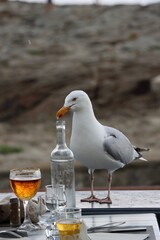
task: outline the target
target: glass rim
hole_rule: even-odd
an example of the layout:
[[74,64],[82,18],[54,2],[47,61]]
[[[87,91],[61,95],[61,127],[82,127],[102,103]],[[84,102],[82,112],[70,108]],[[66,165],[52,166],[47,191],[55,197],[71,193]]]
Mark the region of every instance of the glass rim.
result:
[[72,207],[74,208],[68,207],[64,209],[59,211],[59,212],[63,214],[64,213],[69,213],[67,214],[72,213],[78,213],[82,211],[82,209],[77,207]]
[[58,119],[57,121],[56,119],[56,125],[65,125],[65,123],[66,121],[62,119]]
[[49,187],[53,188],[53,185],[52,184],[48,184],[44,186],[46,187],[45,188]]
[[27,170],[40,171],[40,168],[38,168],[32,167],[34,168],[30,167],[25,167],[27,168],[16,168],[10,169],[10,173],[12,171],[20,171]]
[[51,184],[47,184],[46,183],[45,188],[47,187],[51,187],[57,189],[59,188],[57,187],[64,187],[65,189],[65,185],[63,184],[55,184],[57,185]]

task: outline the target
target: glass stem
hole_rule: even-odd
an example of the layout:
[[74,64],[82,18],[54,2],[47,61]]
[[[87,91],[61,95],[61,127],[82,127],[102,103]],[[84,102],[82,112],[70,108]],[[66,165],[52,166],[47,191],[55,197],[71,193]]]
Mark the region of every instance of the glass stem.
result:
[[31,221],[29,215],[29,211],[28,200],[23,200],[24,210],[24,220],[23,224],[27,224],[32,222]]

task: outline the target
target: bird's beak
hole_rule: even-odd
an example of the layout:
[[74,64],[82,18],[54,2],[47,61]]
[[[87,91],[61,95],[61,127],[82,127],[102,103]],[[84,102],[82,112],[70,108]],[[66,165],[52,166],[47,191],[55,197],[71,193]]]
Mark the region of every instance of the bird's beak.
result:
[[57,111],[56,116],[58,120],[60,118],[63,117],[68,111],[69,113],[70,107],[67,107],[63,106],[62,108]]

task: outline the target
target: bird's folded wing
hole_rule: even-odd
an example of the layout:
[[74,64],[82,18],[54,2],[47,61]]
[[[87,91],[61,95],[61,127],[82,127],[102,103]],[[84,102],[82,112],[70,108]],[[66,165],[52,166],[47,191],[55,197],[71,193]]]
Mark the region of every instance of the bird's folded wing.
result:
[[103,147],[105,152],[110,155],[113,159],[118,161],[124,164],[127,164],[133,160],[133,151],[134,151],[133,147],[130,142],[126,137],[124,134],[117,130],[109,127],[107,127],[105,128],[106,132],[106,136],[103,143]]

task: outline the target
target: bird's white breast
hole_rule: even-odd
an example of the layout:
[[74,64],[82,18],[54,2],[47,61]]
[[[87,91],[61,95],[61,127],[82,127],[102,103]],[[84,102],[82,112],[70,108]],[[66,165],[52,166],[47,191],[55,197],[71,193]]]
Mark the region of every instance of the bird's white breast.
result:
[[71,141],[71,145],[70,145],[76,159],[80,161],[83,165],[91,169],[108,169],[111,171],[113,171],[120,167],[123,167],[117,161],[113,160],[110,156],[106,154],[103,148],[103,144],[105,135],[104,127],[98,122],[97,121],[93,122],[90,124],[86,123],[85,125],[85,120],[81,121],[78,118],[78,122],[73,122],[72,129]]

